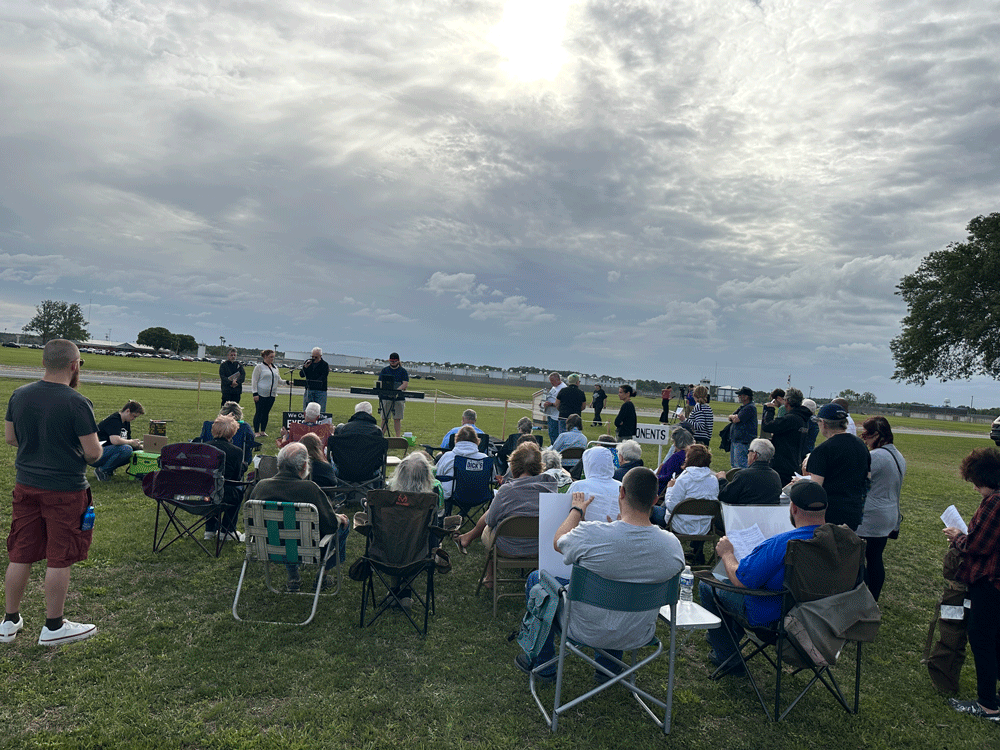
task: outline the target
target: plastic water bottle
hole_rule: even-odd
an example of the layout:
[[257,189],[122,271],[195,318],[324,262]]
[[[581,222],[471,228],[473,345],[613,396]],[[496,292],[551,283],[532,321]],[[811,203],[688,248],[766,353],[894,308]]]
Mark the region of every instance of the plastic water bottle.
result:
[[81,531],[88,531],[94,529],[95,517],[95,509],[93,505],[89,505],[82,517],[81,522]]
[[679,599],[683,602],[693,602],[693,593],[694,577],[690,565],[686,565],[680,576],[680,592]]

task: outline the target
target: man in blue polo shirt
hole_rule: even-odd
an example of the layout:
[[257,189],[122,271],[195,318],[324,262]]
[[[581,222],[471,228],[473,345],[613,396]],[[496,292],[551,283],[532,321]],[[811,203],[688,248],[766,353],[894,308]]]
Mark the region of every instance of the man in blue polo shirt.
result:
[[[790,516],[793,529],[770,538],[760,544],[741,561],[737,561],[732,543],[725,535],[718,542],[716,551],[725,568],[730,582],[739,588],[781,590],[784,584],[784,558],[790,540],[813,538],[816,528],[825,523],[825,515],[828,503],[826,493],[821,485],[810,480],[800,480],[790,487]],[[736,645],[730,635],[730,629],[738,641],[744,630],[717,605],[720,600],[727,610],[744,612],[750,625],[763,626],[774,622],[781,616],[781,597],[755,597],[714,588],[702,580],[699,585],[701,605],[724,620],[728,627],[705,631],[712,650],[710,661],[715,667],[723,664],[735,653]],[[742,671],[742,665],[737,660],[729,667],[728,673]]]

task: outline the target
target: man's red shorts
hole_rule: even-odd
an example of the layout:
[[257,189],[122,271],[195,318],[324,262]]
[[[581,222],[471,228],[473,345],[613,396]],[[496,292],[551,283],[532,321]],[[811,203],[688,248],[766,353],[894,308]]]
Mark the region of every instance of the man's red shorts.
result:
[[30,564],[45,559],[49,568],[64,568],[87,558],[94,531],[81,531],[82,518],[92,501],[90,489],[71,491],[47,490],[16,484],[13,493],[13,513],[11,530],[7,540],[7,545],[10,562]]

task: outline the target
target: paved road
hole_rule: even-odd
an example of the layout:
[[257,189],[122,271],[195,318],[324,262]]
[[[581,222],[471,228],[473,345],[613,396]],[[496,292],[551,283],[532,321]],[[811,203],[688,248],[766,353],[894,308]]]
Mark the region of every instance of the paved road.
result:
[[[102,385],[137,385],[150,388],[189,390],[199,390],[198,381],[176,379],[145,373],[104,372],[84,369],[81,373],[81,382]],[[989,425],[973,427],[978,432],[966,432],[904,427],[893,427],[894,433],[978,439],[988,439]],[[502,406],[502,401],[494,400],[458,398],[438,396],[439,403],[472,407]],[[34,380],[40,376],[40,369],[0,366],[0,377]],[[330,389],[328,397],[359,400],[363,398],[344,389]],[[636,410],[642,421],[655,422],[660,414],[660,410]],[[201,383],[201,390],[214,394],[218,393],[216,381]],[[529,402],[511,402],[510,407],[530,411]],[[289,387],[279,389],[278,403],[288,398]],[[293,409],[299,405],[302,391],[296,391],[292,396]],[[726,423],[727,415],[717,416],[714,421],[718,423]]]

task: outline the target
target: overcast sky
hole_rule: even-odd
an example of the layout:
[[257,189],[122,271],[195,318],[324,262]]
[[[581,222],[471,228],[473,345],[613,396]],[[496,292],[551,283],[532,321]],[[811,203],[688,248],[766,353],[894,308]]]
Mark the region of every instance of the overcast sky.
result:
[[894,287],[928,253],[965,238],[969,219],[998,210],[1000,163],[1000,18],[996,1],[589,0],[350,0],[249,2],[189,0],[5,0],[0,12],[0,326],[19,331],[43,298],[80,302],[95,338],[132,341],[143,327],[162,326],[212,344],[323,350],[354,355],[509,366],[521,365],[613,375],[771,388],[791,382],[822,397],[848,388],[889,401],[998,405],[1000,391],[991,379],[913,387],[895,383],[888,345],[906,311]]

